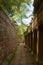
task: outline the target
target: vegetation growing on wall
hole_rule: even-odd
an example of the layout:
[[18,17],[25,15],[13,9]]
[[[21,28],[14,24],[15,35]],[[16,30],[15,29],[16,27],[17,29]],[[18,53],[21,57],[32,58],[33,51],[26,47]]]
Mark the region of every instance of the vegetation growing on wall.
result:
[[[24,32],[27,26],[27,25],[25,25],[22,20],[23,18],[28,18],[29,16],[26,16],[26,12],[28,12],[29,11],[29,8],[27,8],[28,5],[30,5],[31,2],[31,0],[7,0],[5,1],[5,0],[0,0],[0,6],[3,7],[7,14],[7,13],[11,20],[14,21],[15,20],[17,23],[20,23],[20,26],[19,25],[18,26],[16,26],[16,29],[19,29],[17,30],[18,36],[19,39],[21,39],[23,37],[23,34],[20,34]],[[22,29],[20,30],[20,28]],[[14,22],[11,22],[14,23]],[[24,28],[25,28],[25,29]],[[22,30],[22,31],[21,31]]]

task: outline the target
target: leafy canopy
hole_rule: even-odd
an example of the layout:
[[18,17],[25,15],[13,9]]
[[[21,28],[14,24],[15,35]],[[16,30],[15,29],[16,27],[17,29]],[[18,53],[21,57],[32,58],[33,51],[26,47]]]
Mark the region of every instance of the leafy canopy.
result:
[[26,29],[26,25],[24,24],[22,20],[24,19],[22,18],[29,18],[26,16],[26,12],[30,11],[29,10],[28,5],[30,5],[31,0],[0,0],[0,5],[4,8],[6,12],[10,17],[11,19],[16,21],[17,22],[21,23],[21,25],[20,26],[16,26],[16,28],[18,36],[19,41],[21,41],[21,40],[23,37],[23,33]]
[[[20,10],[20,7],[22,3],[26,3],[29,4],[30,2],[30,0],[0,0],[0,6],[1,4],[3,8],[4,6],[4,10],[5,8],[8,13],[12,13],[12,14],[16,11]],[[14,9],[13,10],[13,8],[14,8]]]

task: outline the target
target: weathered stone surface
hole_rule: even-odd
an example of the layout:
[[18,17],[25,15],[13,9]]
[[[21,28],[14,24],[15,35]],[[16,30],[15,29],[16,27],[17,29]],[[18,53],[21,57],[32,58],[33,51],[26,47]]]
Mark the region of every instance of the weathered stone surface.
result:
[[0,64],[1,64],[5,56],[6,57],[8,54],[8,52],[9,54],[16,45],[17,43],[17,36],[15,28],[12,26],[11,21],[2,8],[0,11]]

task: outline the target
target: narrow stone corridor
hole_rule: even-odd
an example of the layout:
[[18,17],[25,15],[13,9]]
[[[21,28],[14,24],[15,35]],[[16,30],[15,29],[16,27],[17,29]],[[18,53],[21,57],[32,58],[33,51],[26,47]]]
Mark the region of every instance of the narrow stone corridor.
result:
[[15,55],[15,56],[10,64],[11,65],[35,65],[35,63],[33,55],[30,53],[29,54],[29,50],[22,42],[18,47],[16,52]]
[[5,0],[7,1],[3,0],[0,0],[0,65],[43,65],[43,0]]

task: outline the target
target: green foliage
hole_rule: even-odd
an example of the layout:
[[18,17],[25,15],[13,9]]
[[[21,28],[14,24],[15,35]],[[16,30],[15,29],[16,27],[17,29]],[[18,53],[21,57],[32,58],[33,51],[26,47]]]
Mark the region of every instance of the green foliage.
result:
[[31,0],[5,0],[7,1],[3,0],[0,0],[0,5],[5,9],[6,13],[8,13],[10,17],[14,17],[15,21],[18,21],[22,23],[22,19],[25,18],[29,18],[26,16],[26,12],[30,11],[29,10],[27,7],[29,3],[30,5]]
[[17,33],[19,42],[23,40],[23,33],[26,29],[27,27],[24,25],[19,25],[21,26],[16,26]]
[[[8,13],[13,13],[17,10],[19,10],[22,3],[26,3],[29,4],[30,2],[30,0],[0,0],[0,4],[3,8],[4,6],[4,10],[5,8]],[[14,10],[11,9],[14,7]]]
[[14,10],[15,9],[15,13],[16,14],[12,16],[12,20],[13,18],[14,20],[19,22],[19,23],[23,24],[23,20],[22,22],[23,18],[28,18],[30,16],[26,16],[26,12],[30,11],[28,10],[30,9],[26,7],[29,6],[25,3],[22,3],[20,7],[20,9],[16,9],[14,7],[12,9]]
[[11,4],[10,0],[5,0],[7,1],[3,0],[0,0],[0,4],[8,13],[12,13],[12,9],[11,11],[12,7],[11,9]]
[[19,41],[21,41],[23,37],[23,32],[25,31],[26,27],[27,26],[23,23],[22,19],[25,18],[29,18],[26,16],[26,12],[28,12],[30,10],[26,7],[30,4],[31,0],[0,0],[0,4],[5,10],[8,14],[10,16],[11,20],[14,20],[22,24],[20,26],[16,26],[18,37]]

